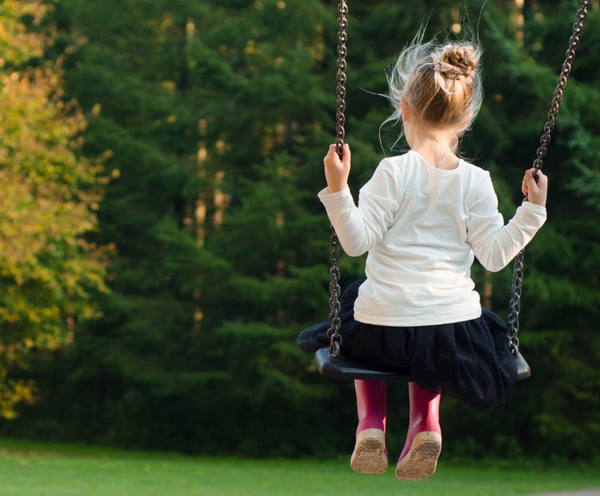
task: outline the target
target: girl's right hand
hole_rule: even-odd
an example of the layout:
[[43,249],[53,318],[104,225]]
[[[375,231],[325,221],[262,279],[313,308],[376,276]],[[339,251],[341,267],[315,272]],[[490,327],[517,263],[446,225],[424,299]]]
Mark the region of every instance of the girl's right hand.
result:
[[537,183],[534,177],[535,168],[532,168],[527,170],[524,177],[522,185],[522,191],[525,196],[527,196],[530,202],[542,206],[546,207],[548,184],[548,178],[539,169]]
[[329,148],[328,154],[324,157],[325,174],[328,186],[328,191],[331,194],[341,191],[347,187],[351,164],[351,152],[348,144],[345,144],[342,151],[343,159],[340,161],[336,145],[332,144]]

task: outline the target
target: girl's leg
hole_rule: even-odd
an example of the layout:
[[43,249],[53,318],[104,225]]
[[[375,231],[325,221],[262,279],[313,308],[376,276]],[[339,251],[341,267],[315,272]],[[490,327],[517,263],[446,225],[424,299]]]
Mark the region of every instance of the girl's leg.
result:
[[351,468],[359,473],[372,474],[384,473],[387,468],[387,453],[385,446],[386,403],[387,389],[387,384],[382,381],[355,380],[359,424],[356,433],[356,444],[351,460]]
[[439,422],[439,414],[440,394],[432,393],[419,387],[416,383],[410,382],[409,386],[410,408],[410,421],[405,445],[396,468],[396,477],[405,480],[421,480],[431,476],[435,471],[442,444],[441,429]]

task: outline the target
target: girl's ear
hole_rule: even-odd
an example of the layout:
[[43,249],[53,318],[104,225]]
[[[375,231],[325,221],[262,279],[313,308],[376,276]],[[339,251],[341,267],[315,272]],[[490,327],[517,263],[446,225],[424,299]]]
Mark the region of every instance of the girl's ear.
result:
[[411,110],[409,105],[407,101],[402,98],[400,100],[402,117],[402,121],[405,122],[409,119],[411,114]]

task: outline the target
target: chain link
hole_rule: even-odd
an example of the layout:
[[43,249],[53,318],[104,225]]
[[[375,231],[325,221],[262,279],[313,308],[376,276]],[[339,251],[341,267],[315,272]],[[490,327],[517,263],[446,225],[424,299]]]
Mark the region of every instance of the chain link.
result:
[[[559,80],[544,129],[533,165],[537,180],[537,171],[543,167],[543,160],[547,153],[547,148],[551,141],[551,134],[555,126],[555,120],[558,115],[564,92],[576,53],[584,23],[592,0],[581,0],[582,5],[577,14],[577,20],[573,25],[573,33],[569,41],[569,46],[566,52],[566,57],[563,64]],[[517,256],[515,263],[508,318],[507,322],[509,330],[508,340],[511,351],[516,355],[518,351],[519,341],[518,336],[521,301],[524,260],[524,249]]]
[[521,303],[522,281],[523,277],[524,261],[524,250],[521,250],[516,258],[511,291],[511,297],[509,305],[509,314],[507,324],[509,329],[508,338],[510,350],[516,355],[518,351],[519,341],[517,334],[519,326],[519,319]]
[[[338,24],[338,44],[337,53],[338,57],[336,117],[336,149],[340,159],[342,158],[345,134],[345,119],[346,75],[347,35],[346,30],[348,23],[347,19],[348,9],[346,0],[340,0],[338,8],[339,19]],[[332,234],[330,239],[332,248],[330,259],[332,265],[330,271],[330,313],[329,317],[330,327],[328,331],[330,342],[331,355],[334,359],[339,356],[342,338],[339,332],[341,327],[341,320],[339,316],[341,306],[340,302],[341,288],[339,283],[341,276],[338,266],[339,256],[339,240],[333,226],[331,226]]]

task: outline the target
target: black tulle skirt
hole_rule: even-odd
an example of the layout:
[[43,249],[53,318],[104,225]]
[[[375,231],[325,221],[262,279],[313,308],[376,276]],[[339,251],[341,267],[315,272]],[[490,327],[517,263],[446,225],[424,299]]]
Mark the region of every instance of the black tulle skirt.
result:
[[[457,398],[469,405],[483,411],[490,411],[496,406],[504,403],[506,394],[517,378],[517,362],[507,346],[508,329],[502,318],[483,307],[481,318],[450,324],[408,327],[395,327],[366,324],[354,320],[354,303],[358,295],[358,289],[362,281],[356,281],[344,292],[341,299],[341,316],[342,353],[359,360],[401,368],[410,368],[412,378],[423,388],[436,393],[440,392]],[[301,331],[297,339],[297,345],[305,352],[312,353],[321,348],[329,346],[328,330],[330,322],[326,321]]]

